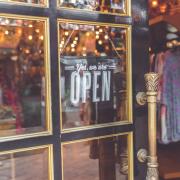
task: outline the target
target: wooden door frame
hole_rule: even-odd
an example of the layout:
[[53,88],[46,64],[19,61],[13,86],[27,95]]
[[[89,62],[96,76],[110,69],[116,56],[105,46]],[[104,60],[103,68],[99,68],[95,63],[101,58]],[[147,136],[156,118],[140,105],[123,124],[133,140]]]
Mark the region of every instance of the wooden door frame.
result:
[[[62,169],[60,152],[61,142],[90,138],[100,136],[105,136],[116,133],[134,132],[134,147],[135,145],[134,158],[138,149],[147,146],[147,129],[146,116],[142,108],[137,106],[135,102],[135,96],[138,91],[142,91],[144,89],[144,85],[143,75],[147,72],[148,48],[148,27],[147,4],[146,0],[132,0],[132,17],[103,14],[99,14],[98,12],[88,12],[84,13],[80,11],[64,9],[57,9],[57,0],[49,0],[49,8],[39,7],[32,7],[23,5],[0,3],[0,13],[16,14],[20,15],[44,17],[48,17],[50,26],[50,55],[51,77],[51,87],[52,121],[53,131],[52,135],[47,136],[33,137],[5,142],[0,143],[0,151],[6,151],[37,146],[52,144],[53,146],[54,180],[61,180],[62,175],[60,169]],[[127,124],[116,126],[105,127],[85,130],[80,132],[60,133],[60,120],[59,83],[58,50],[57,46],[58,42],[57,18],[66,19],[70,19],[74,20],[95,22],[119,24],[123,24],[132,25],[132,45],[133,87],[133,101],[134,107],[133,124]],[[144,177],[145,170],[145,166],[138,163],[135,157],[135,179],[140,180],[141,177]],[[145,133],[141,139],[141,132]],[[144,169],[142,173],[142,165]]]

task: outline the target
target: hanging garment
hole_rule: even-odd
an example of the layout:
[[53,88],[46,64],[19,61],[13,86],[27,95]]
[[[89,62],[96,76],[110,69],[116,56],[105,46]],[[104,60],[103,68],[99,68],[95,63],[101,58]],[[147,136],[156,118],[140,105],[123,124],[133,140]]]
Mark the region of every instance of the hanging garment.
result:
[[165,110],[163,105],[163,110],[161,111],[162,115],[161,116],[161,120],[163,125],[164,131],[162,138],[162,142],[166,143],[175,142],[180,140],[180,55],[177,53],[168,53],[166,56],[163,71],[163,80],[162,78],[163,83],[162,87],[161,104],[165,105],[166,109]]
[[157,116],[158,114],[157,121],[158,128],[157,137],[158,141],[163,144],[167,144],[169,141],[167,139],[167,135],[166,118],[166,107],[165,105],[161,105],[161,98],[163,82],[163,72],[166,56],[167,58],[168,52],[164,53],[165,52],[161,52],[157,54],[152,54],[150,57],[150,72],[155,72],[159,74],[160,76],[158,91],[157,98]]

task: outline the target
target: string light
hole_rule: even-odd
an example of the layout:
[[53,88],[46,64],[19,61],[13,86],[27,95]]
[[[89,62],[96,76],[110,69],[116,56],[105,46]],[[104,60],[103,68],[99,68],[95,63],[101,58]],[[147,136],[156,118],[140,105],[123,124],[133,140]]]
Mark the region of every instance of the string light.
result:
[[44,36],[42,34],[39,38],[40,40],[44,40]]
[[78,37],[75,37],[75,40],[78,41]]
[[162,3],[160,6],[160,8],[159,8],[161,13],[165,13],[167,9],[167,4],[166,3]]
[[99,35],[96,35],[96,39],[99,39]]
[[96,31],[96,35],[99,35],[99,31]]
[[74,40],[73,43],[74,44],[76,45],[77,43],[78,42]]
[[38,29],[36,29],[35,32],[38,33],[41,31]]
[[100,45],[102,45],[103,44],[101,40],[99,40],[98,43]]
[[74,48],[75,46],[75,44],[71,44],[71,47]]
[[86,47],[83,47],[83,51],[86,51]]
[[21,34],[22,32],[22,30],[20,28],[18,31],[18,34]]
[[31,28],[34,26],[31,24],[30,23],[28,27]]
[[8,35],[9,33],[9,31],[7,29],[5,32],[5,35]]
[[90,34],[89,31],[88,33],[87,31],[86,36],[88,36],[89,38]]
[[107,41],[109,37],[108,36],[108,35],[105,35],[104,37]]
[[27,48],[25,51],[26,54],[29,54],[30,52],[29,48],[28,50]]
[[67,30],[65,33],[65,36],[68,36],[69,34],[69,32]]
[[153,0],[151,3],[151,5],[154,9],[155,8],[158,6],[158,1],[157,0]]
[[71,51],[74,52],[75,52],[75,48],[72,48]]
[[104,29],[99,29],[99,33],[100,31],[102,34],[103,30]]
[[33,38],[32,34],[31,36],[30,34],[28,37],[29,40],[32,40]]

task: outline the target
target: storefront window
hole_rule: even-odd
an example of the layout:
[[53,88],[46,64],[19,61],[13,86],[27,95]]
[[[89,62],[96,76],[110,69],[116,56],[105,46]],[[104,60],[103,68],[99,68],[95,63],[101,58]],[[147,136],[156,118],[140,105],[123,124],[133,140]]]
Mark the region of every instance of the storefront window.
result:
[[46,0],[0,0],[1,3],[1,1],[4,2],[16,2],[21,3],[32,4],[45,5],[46,4]]
[[130,82],[127,76],[127,72],[129,68],[129,64],[127,55],[128,49],[127,41],[128,35],[127,28],[119,27],[113,27],[106,25],[91,25],[71,23],[65,23],[61,22],[59,26],[59,46],[61,70],[61,100],[62,122],[62,126],[64,129],[69,128],[73,128],[85,126],[116,122],[129,121],[128,109],[129,111],[129,92],[128,85]]
[[0,137],[13,135],[17,135],[30,133],[41,132],[47,130],[47,124],[46,101],[47,89],[46,91],[47,76],[45,68],[46,47],[45,44],[45,21],[41,20],[29,20],[0,17]]
[[73,8],[86,10],[93,11],[99,11],[103,13],[112,13],[125,14],[127,10],[127,0],[59,0],[59,3],[60,7],[67,8]]
[[[68,144],[64,144],[62,149],[63,165],[63,180],[70,180],[74,179],[79,180],[93,180],[91,179],[98,180],[125,180],[130,179],[130,171],[131,167],[130,162],[132,163],[130,155],[128,152],[130,148],[130,144],[128,141],[128,135],[123,135],[121,136],[117,136],[105,138],[96,139],[79,142],[75,142]],[[133,173],[131,170],[131,174]]]
[[37,180],[50,180],[49,175],[49,168],[48,166],[49,162],[48,153],[48,149],[43,148],[45,149],[40,149],[24,151],[13,153],[9,153],[0,155],[0,176],[2,180],[26,180],[30,179]]

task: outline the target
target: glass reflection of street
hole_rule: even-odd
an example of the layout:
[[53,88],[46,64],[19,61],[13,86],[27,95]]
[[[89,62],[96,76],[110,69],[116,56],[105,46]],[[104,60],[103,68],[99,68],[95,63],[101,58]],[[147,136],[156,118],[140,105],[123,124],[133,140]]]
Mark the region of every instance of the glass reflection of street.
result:
[[68,144],[63,145],[63,168],[64,180],[71,180],[73,179],[80,180],[128,180],[128,155],[126,150],[127,148],[127,136],[117,136],[119,137],[114,137],[99,139],[92,140],[80,142]]

